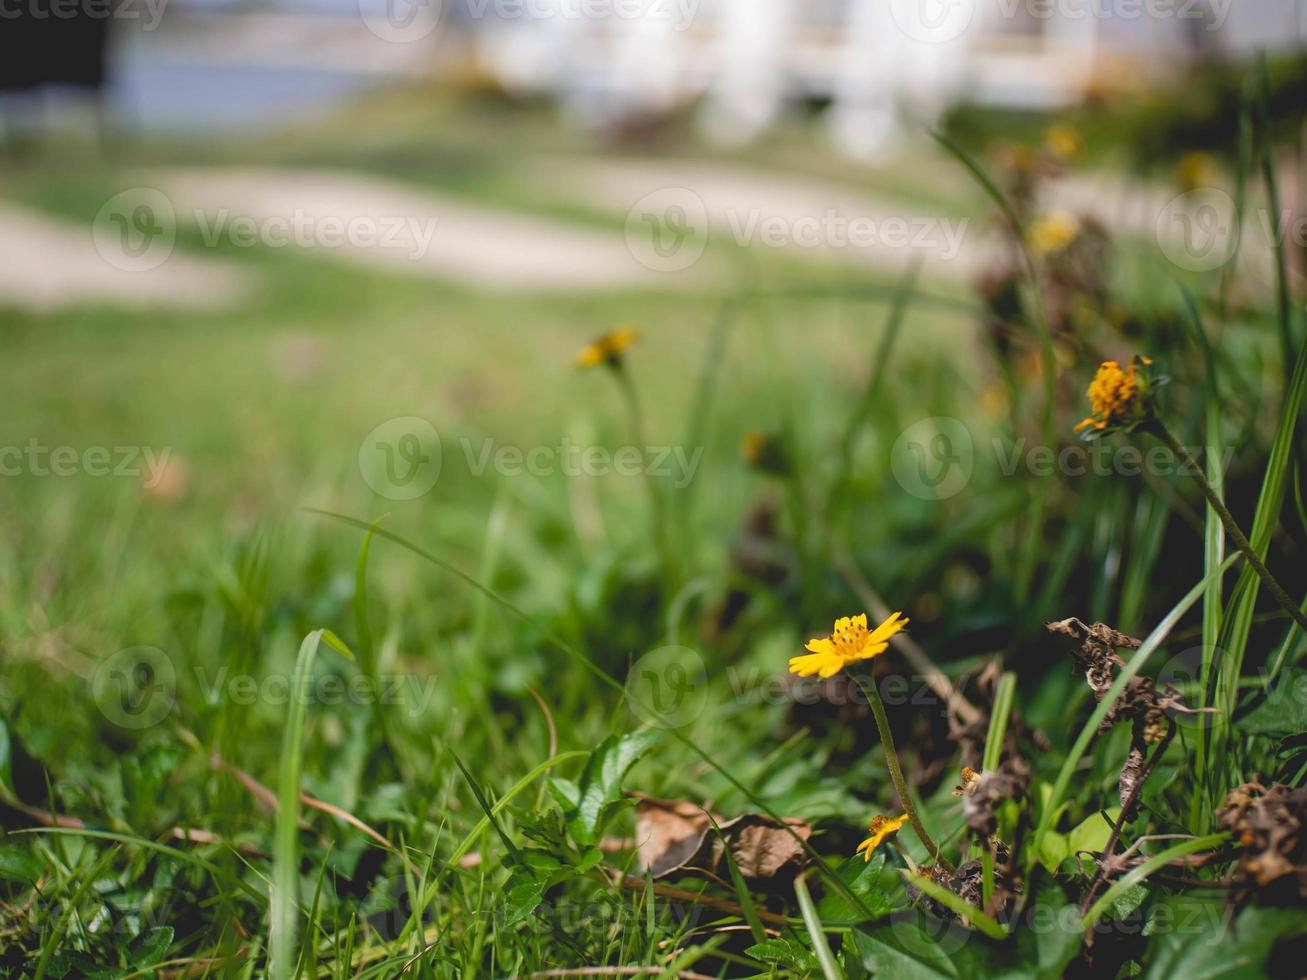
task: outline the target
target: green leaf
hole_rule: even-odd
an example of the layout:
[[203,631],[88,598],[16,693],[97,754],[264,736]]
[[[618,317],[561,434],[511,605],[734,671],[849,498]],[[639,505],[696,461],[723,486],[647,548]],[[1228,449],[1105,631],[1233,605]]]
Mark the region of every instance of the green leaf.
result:
[[887,921],[855,929],[852,935],[864,967],[874,975],[921,980],[976,977],[1041,980],[1059,980],[1079,949],[1083,938],[1073,906],[1057,886],[1047,882],[1037,891],[1031,914],[1031,927],[1016,927],[1014,937],[1000,943],[968,929],[955,920],[941,920],[916,907],[895,912]]
[[1092,814],[1069,832],[1065,837],[1066,853],[1064,857],[1074,857],[1085,851],[1099,853],[1105,848],[1112,831],[1112,824],[1119,819],[1120,807],[1115,807],[1105,811],[1100,811]]
[[1067,835],[1054,831],[1047,831],[1039,842],[1038,859],[1049,873],[1055,873],[1057,869],[1070,853]]
[[506,900],[504,909],[505,925],[512,926],[528,917],[542,901],[544,893],[549,885],[549,877],[535,875],[526,870],[518,870],[510,878],[505,887]]
[[1289,667],[1255,707],[1247,714],[1234,723],[1244,732],[1280,737],[1307,731],[1307,669]]
[[1307,921],[1300,909],[1246,908],[1233,923],[1225,921],[1218,903],[1206,903],[1213,913],[1195,919],[1194,900],[1187,896],[1175,896],[1166,903],[1173,911],[1171,927],[1159,931],[1145,957],[1144,980],[1167,980],[1181,976],[1189,980],[1225,980],[1268,975],[1264,967],[1273,947],[1280,941],[1307,934]]
[[0,794],[8,794],[16,796],[13,784],[12,773],[12,745],[7,724],[4,718],[0,716]]
[[958,923],[945,923],[915,909],[909,909],[895,914],[890,922],[865,930],[860,928],[854,932],[854,941],[863,966],[872,974],[894,977],[898,980],[934,980],[939,977],[961,980],[963,976],[949,954],[966,942],[971,933]]
[[559,779],[551,780],[550,787],[556,799],[563,805],[569,831],[576,842],[583,845],[594,844],[604,826],[618,809],[627,804],[622,792],[622,781],[629,770],[655,743],[658,737],[656,732],[643,732],[620,737],[609,736],[592,753],[577,783]]
[[817,959],[808,949],[799,943],[780,937],[772,937],[745,949],[745,954],[763,962],[791,967],[803,971],[814,972],[821,969]]
[[[849,858],[836,872],[874,916],[888,915],[892,908],[890,902],[881,885],[881,878],[885,861],[885,853],[876,853],[869,862],[860,857]],[[865,918],[863,913],[852,906],[845,897],[834,891],[828,891],[817,907],[821,920],[830,922],[857,921]]]
[[27,884],[33,884],[40,879],[44,869],[43,863],[29,850],[10,844],[0,847],[0,879],[23,882]]
[[157,965],[163,960],[174,939],[174,929],[168,926],[154,928],[135,937],[126,950],[127,964],[139,970]]

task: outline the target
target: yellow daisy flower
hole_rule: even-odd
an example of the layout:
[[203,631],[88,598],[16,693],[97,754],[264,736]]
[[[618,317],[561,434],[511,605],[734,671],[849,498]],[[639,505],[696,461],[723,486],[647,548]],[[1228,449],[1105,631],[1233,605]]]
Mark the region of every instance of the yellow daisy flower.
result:
[[620,367],[623,353],[634,344],[640,337],[638,330],[630,326],[622,326],[603,334],[581,349],[578,353],[575,360],[577,367],[586,368],[606,364],[611,367]]
[[1079,233],[1080,223],[1074,215],[1063,211],[1056,211],[1034,222],[1028,229],[1027,239],[1032,250],[1041,255],[1050,255],[1061,251],[1074,242]]
[[866,614],[840,618],[835,622],[832,634],[826,637],[810,639],[804,646],[810,653],[789,659],[789,671],[802,676],[820,675],[824,679],[836,674],[850,663],[873,658],[887,649],[889,639],[905,627],[909,621],[896,611],[874,630],[868,632]]
[[908,819],[907,813],[891,819],[880,814],[872,818],[868,828],[870,836],[859,845],[854,853],[862,853],[865,861],[869,861],[872,854],[887,837],[897,832]]
[[1117,361],[1106,361],[1101,364],[1087,392],[1091,405],[1091,415],[1076,426],[1076,431],[1092,428],[1101,431],[1112,425],[1130,421],[1141,414],[1140,405],[1141,386],[1136,371],[1137,364],[1152,364],[1148,358],[1136,358],[1123,370]]

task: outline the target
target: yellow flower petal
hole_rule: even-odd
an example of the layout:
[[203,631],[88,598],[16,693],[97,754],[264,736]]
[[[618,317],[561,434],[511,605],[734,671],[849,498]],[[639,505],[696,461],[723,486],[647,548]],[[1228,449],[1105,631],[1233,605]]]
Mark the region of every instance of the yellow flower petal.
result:
[[809,640],[805,645],[805,649],[813,653],[835,655],[835,647],[833,642],[830,637],[823,637]]
[[886,641],[905,627],[910,619],[902,618],[902,613],[896,611],[870,634],[867,641],[870,645]]
[[907,819],[908,815],[904,814],[894,818],[890,818],[880,815],[873,817],[869,823],[868,829],[870,834],[858,847],[855,853],[864,853],[864,861],[869,861],[871,855],[882,842],[890,835],[897,833]]

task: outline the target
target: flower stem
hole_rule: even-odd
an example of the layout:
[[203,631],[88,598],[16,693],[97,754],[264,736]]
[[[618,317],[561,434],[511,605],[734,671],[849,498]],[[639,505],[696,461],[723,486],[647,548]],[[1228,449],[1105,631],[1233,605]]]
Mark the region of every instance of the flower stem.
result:
[[[670,587],[676,579],[668,533],[668,529],[661,490],[652,472],[646,466],[644,476],[650,502],[651,520],[656,551],[663,576]],[[645,436],[642,404],[633,380],[624,366],[619,363],[613,368],[628,409],[631,435],[633,440],[642,452],[647,451],[648,443]]]
[[1278,603],[1302,630],[1307,634],[1307,614],[1291,599],[1286,591],[1274,577],[1250,543],[1227,508],[1187,449],[1183,447],[1160,419],[1153,417],[1143,426],[1144,430],[1155,437],[1175,455],[1194,478],[1234,544],[1242,554]]
[[874,679],[870,679],[870,684],[864,683],[862,678],[852,675],[870,704],[885,754],[892,782],[915,833],[928,852],[932,854],[939,865],[952,874],[954,869],[944,856],[925,828],[919,816],[902,771],[885,710]]

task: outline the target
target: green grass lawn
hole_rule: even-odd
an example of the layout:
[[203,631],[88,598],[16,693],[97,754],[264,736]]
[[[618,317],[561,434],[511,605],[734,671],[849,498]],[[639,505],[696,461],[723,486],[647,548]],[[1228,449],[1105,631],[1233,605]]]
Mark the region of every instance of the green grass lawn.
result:
[[[1003,331],[986,330],[984,300],[924,279],[917,294],[889,279],[762,253],[722,255],[732,274],[693,290],[502,294],[389,275],[275,248],[217,250],[260,277],[250,302],[215,312],[0,311],[0,447],[22,448],[15,475],[0,476],[0,973],[29,976],[522,976],[565,967],[682,976],[1186,976],[1220,959],[1231,977],[1275,973],[1302,944],[1301,900],[1288,880],[1253,885],[1220,815],[1228,791],[1252,779],[1302,786],[1302,636],[1244,563],[1217,570],[1236,551],[1190,476],[1118,466],[1152,442],[1140,432],[1104,436],[1105,473],[1043,463],[1089,451],[1074,433],[1098,360],[1146,353],[1169,382],[1148,397],[1186,446],[1229,457],[1222,494],[1295,602],[1303,597],[1302,316],[1282,322],[1271,294],[1234,309],[1220,303],[1220,277],[1180,276],[1143,243],[1120,241],[1106,284],[1050,283],[1054,258],[1038,263],[1052,331],[1027,288]],[[512,154],[616,152],[560,130],[543,113],[399,97],[273,141],[134,147],[106,166],[36,159],[12,171],[0,194],[82,223],[142,164],[278,164],[352,168],[498,206],[620,233],[623,216],[564,207],[520,180]],[[1171,710],[1134,808],[1110,843],[1133,733],[1128,723],[1094,734],[1102,712],[1066,644],[1043,626],[1072,616],[1149,641],[1113,669],[1176,685],[1198,716]],[[855,666],[885,699],[885,732],[846,672],[819,688],[786,675],[786,660],[877,597],[911,617],[910,638],[944,674],[933,687],[899,646]],[[985,194],[942,152],[899,174],[841,174],[803,160],[793,133],[758,151],[758,166],[852,180],[893,198],[986,218]],[[644,871],[635,841],[668,812],[629,793],[711,808],[727,846],[665,875]],[[376,428],[415,416],[439,433],[439,476],[425,494],[380,479]],[[866,863],[853,853],[871,816],[901,814],[907,802],[941,850],[936,855],[907,824]],[[573,367],[578,348],[621,322],[642,332],[617,369]],[[991,828],[967,827],[975,797],[954,797],[963,764],[989,775]],[[395,465],[431,474],[437,450],[392,439]],[[903,802],[887,772],[890,731],[910,790]],[[763,871],[749,825],[787,860]],[[95,446],[136,474],[93,475]],[[1038,357],[1045,336],[1056,353],[1048,400]],[[29,449],[73,451],[67,477]],[[959,690],[975,714],[951,712],[939,686]],[[761,456],[741,458],[747,432],[767,435]],[[806,821],[803,846],[776,818]],[[179,248],[204,253],[196,234],[183,230]],[[1059,288],[1090,306],[1058,306]]]

